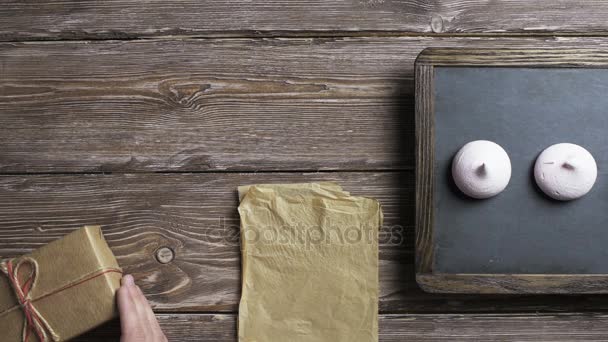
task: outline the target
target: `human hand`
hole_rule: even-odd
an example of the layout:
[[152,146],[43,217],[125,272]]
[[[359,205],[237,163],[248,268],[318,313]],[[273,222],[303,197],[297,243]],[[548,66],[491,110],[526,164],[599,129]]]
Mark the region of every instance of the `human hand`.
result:
[[121,286],[117,292],[118,303],[121,325],[121,342],[166,342],[168,341],[161,329],[157,320],[141,289],[134,283],[134,278],[130,275],[125,275],[122,279]]

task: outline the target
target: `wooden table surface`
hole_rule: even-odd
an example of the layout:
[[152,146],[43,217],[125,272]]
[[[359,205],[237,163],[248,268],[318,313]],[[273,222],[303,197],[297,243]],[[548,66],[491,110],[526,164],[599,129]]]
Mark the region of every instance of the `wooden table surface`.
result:
[[[420,291],[414,280],[414,96],[413,61],[424,47],[608,48],[608,3],[602,0],[573,1],[559,0],[432,0],[428,1],[356,0],[194,1],[190,0],[50,1],[29,2],[5,0],[0,7],[0,257],[13,257],[31,251],[83,225],[100,224],[122,267],[137,278],[171,341],[236,341],[236,317],[240,291],[240,266],[236,186],[244,184],[270,182],[337,181],[354,194],[379,198],[387,219],[381,233],[380,274],[380,341],[608,341],[608,295],[562,296],[432,295]],[[117,320],[77,339],[81,341],[117,340],[120,332]]]

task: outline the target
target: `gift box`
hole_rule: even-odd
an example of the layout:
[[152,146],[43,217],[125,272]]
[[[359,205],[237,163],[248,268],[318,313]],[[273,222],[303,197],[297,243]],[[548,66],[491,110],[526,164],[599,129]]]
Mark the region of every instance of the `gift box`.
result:
[[0,264],[0,324],[1,340],[6,342],[29,341],[65,341],[83,333],[115,317],[117,313],[115,294],[120,285],[122,273],[113,254],[107,244],[99,226],[86,226],[29,254],[11,260],[3,260]]

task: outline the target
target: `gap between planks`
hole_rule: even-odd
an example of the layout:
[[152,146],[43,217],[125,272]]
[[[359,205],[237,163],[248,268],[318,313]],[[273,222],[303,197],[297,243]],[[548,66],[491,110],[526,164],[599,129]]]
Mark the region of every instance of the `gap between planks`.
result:
[[392,31],[277,31],[244,31],[242,32],[223,32],[192,35],[171,35],[120,37],[97,35],[84,35],[80,37],[69,38],[61,37],[53,37],[43,38],[37,37],[1,40],[0,43],[53,42],[68,42],[125,41],[176,40],[209,40],[220,39],[224,40],[255,39],[297,39],[320,38],[334,39],[349,38],[397,38],[401,37],[408,38],[545,38],[549,37],[558,38],[562,37],[567,38],[601,38],[608,37],[608,31],[604,33],[592,32],[587,33],[583,32],[522,32],[468,33],[423,33]]

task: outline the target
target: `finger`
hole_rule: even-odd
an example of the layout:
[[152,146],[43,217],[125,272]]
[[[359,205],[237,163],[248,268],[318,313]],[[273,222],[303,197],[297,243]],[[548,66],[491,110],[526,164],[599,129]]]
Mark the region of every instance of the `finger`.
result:
[[162,331],[155,315],[140,287],[136,286],[135,288],[137,293],[137,297],[139,301],[143,301],[144,305],[142,305],[143,310],[146,317],[150,324],[150,327],[153,328],[156,335],[162,334]]
[[122,285],[117,292],[117,301],[119,310],[121,326],[121,331],[125,333],[136,330],[138,326],[138,314],[135,302],[129,290],[134,284],[133,276],[127,275],[121,281]]
[[158,322],[156,319],[156,315],[154,315],[154,312],[150,306],[146,297],[139,286],[135,286],[135,293],[136,300],[139,304],[139,308],[141,309],[140,314],[145,315],[147,322],[148,320],[149,327],[160,331],[160,325],[159,327]]
[[148,304],[143,295],[140,295],[140,291],[137,285],[127,286],[130,296],[134,303],[134,308],[136,312],[138,329],[136,330],[136,334],[141,337],[146,341],[152,340],[153,336],[153,328],[154,321],[150,320],[150,318],[146,311]]
[[130,288],[135,302],[137,306],[138,313],[141,321],[141,324],[145,324],[146,329],[146,333],[148,340],[156,340],[156,337],[160,331],[160,328],[157,321],[155,316],[145,296],[141,290],[138,286],[133,286],[135,287]]

